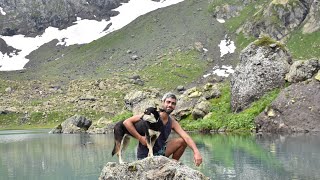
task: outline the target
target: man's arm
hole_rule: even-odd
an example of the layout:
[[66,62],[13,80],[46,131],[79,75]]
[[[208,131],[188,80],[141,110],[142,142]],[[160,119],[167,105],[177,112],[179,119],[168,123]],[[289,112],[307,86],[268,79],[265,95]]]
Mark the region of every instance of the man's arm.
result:
[[180,137],[184,139],[184,140],[187,144],[192,150],[194,154],[194,161],[197,167],[198,166],[202,163],[202,157],[199,150],[198,149],[195,143],[192,139],[188,134],[186,131],[184,131],[178,122],[172,118],[172,128],[176,133],[180,135]]
[[131,135],[137,139],[138,139],[138,140],[141,144],[146,146],[146,141],[145,137],[140,135],[137,131],[134,125],[137,121],[139,121],[142,116],[142,114],[140,115],[135,115],[125,120],[123,123],[127,130],[129,131]]

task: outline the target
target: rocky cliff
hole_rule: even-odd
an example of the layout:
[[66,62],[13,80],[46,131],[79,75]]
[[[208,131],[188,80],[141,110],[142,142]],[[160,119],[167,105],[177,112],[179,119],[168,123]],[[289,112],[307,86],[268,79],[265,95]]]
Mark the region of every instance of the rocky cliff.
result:
[[30,36],[40,34],[49,26],[60,28],[65,28],[71,25],[79,17],[83,19],[94,19],[96,20],[107,19],[119,13],[111,10],[120,6],[122,2],[126,2],[129,0],[97,0],[99,1],[91,0],[35,0],[31,1],[19,0],[0,0],[0,6],[5,13],[5,15],[0,15],[0,34],[6,36],[10,36],[18,34],[22,34]]
[[245,34],[249,36],[253,36],[258,37],[263,34],[267,34],[275,39],[280,40],[289,36],[290,36],[290,33],[302,27],[303,29],[303,33],[312,33],[320,29],[320,23],[319,0],[299,0],[295,1],[291,0],[280,0],[266,1],[262,3],[255,2],[254,7],[252,7],[252,1],[242,0],[244,3],[227,3],[216,7],[214,11],[214,15],[218,18],[230,19],[230,18],[239,16],[241,11],[246,8],[250,9],[249,5],[253,9],[252,16],[244,22],[241,26],[237,31]]

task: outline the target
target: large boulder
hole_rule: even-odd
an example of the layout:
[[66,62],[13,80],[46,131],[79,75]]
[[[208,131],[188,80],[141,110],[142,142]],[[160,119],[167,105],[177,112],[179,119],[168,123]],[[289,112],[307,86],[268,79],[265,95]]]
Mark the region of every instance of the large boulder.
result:
[[181,163],[163,156],[156,156],[152,158],[151,157],[140,160],[130,163],[118,164],[114,162],[109,162],[103,169],[100,175],[99,180],[119,180],[117,179],[126,180],[138,179],[141,180],[161,180],[165,179],[176,180],[186,179],[191,180],[203,180],[210,179],[201,173],[201,172],[194,170],[187,166]]
[[207,100],[220,97],[221,93],[218,84],[216,84],[208,83],[201,87],[195,87],[188,89],[181,94],[178,98],[177,107],[173,112],[172,115],[178,120],[184,119],[185,118],[190,115],[192,115],[193,119],[203,118],[210,110],[210,104]]
[[202,101],[196,105],[192,111],[192,115],[193,119],[201,119],[205,117],[205,115],[207,115],[210,111],[211,105],[209,101]]
[[88,128],[87,133],[90,134],[102,134],[113,133],[113,130],[115,123],[114,123],[110,120],[104,117],[102,117],[97,121],[92,123],[92,125]]
[[302,61],[304,60],[296,61],[291,65],[289,73],[286,76],[287,81],[290,82],[296,82],[303,81],[309,79],[314,75],[317,73],[320,68],[320,61],[317,59],[309,59],[311,60]]
[[159,106],[160,102],[160,95],[159,90],[155,89],[147,89],[149,90],[139,91],[135,91],[137,90],[132,91],[127,94],[126,95],[124,99],[126,108],[131,111],[134,113],[132,114],[139,114],[143,113],[146,108],[151,107],[155,107]]
[[316,132],[320,131],[320,82],[314,79],[310,80],[293,84],[283,90],[275,100],[271,104],[266,110],[256,117],[255,122],[258,131],[265,132],[283,132],[287,133],[294,132]]
[[89,120],[83,116],[78,115],[74,115],[52,129],[49,133],[63,133],[67,134],[80,133],[85,133],[91,125],[93,121]]
[[267,37],[263,37],[252,43],[247,47],[240,53],[240,61],[233,74],[231,78],[231,106],[233,111],[236,112],[242,111],[244,109],[254,101],[258,99],[262,96],[267,92],[275,88],[284,86],[285,82],[285,76],[289,70],[290,65],[292,60],[289,54],[282,45]]

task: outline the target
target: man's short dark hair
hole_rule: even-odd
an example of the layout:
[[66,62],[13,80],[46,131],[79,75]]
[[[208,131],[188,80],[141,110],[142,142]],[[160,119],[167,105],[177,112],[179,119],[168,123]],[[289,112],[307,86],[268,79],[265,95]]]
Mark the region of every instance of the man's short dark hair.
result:
[[161,100],[164,101],[168,98],[171,98],[177,100],[177,99],[176,95],[170,92],[169,92],[165,94],[164,95]]

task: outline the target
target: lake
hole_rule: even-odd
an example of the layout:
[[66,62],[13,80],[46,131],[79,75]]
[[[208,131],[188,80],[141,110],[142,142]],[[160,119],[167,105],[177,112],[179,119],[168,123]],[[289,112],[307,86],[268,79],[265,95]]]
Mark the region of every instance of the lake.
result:
[[[190,149],[187,149],[181,160],[185,164],[192,168],[200,171],[212,179],[239,179],[243,180],[276,179],[305,180],[320,179],[320,134],[269,135],[237,135],[215,134],[191,134],[203,156],[203,164],[199,167],[194,166],[193,161],[193,155]],[[48,134],[49,129],[43,129],[39,130],[6,130],[0,131],[0,180],[13,180],[62,179],[72,180],[75,179],[97,180],[102,169],[105,164],[110,161],[117,162],[117,157],[111,157],[111,153],[113,146],[113,134],[99,135],[77,134]],[[135,156],[136,140],[132,139],[128,148],[125,152],[125,161],[130,162],[136,160]]]

